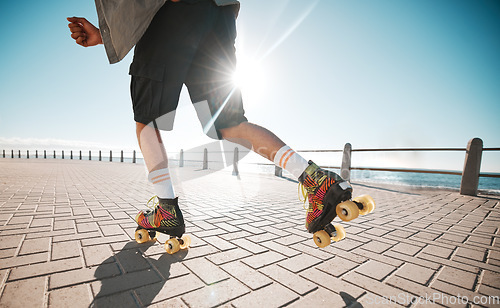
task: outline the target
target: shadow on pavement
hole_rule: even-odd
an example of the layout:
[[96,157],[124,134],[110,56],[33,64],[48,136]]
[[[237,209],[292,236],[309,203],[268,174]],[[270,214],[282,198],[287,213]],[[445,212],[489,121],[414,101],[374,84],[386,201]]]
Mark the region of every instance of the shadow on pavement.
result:
[[359,302],[358,303],[354,297],[345,292],[340,292],[340,295],[344,301],[346,306],[344,307],[355,308],[363,308],[363,307]]
[[[169,255],[163,250],[163,246],[156,242],[151,242],[142,244],[138,244],[134,241],[128,243],[118,252],[114,256],[110,257],[100,264],[96,270],[94,275],[97,279],[110,276],[109,271],[110,265],[115,263],[120,270],[121,274],[113,277],[98,280],[92,284],[94,295],[99,290],[89,307],[134,307],[149,306],[161,290],[171,276],[171,270],[172,264],[182,261],[188,252],[180,251],[174,255]],[[135,294],[139,297],[140,304],[130,291],[136,290]],[[151,249],[151,256],[146,256],[142,253]]]

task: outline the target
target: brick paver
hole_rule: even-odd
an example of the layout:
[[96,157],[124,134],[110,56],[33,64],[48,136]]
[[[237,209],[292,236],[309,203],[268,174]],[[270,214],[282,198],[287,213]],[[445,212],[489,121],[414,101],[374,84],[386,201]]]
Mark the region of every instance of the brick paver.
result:
[[242,174],[237,178],[227,171],[212,172],[188,167],[171,167],[188,233],[192,236],[192,248],[169,256],[160,243],[137,244],[134,239],[135,224],[133,218],[153,193],[141,165],[105,162],[0,158],[0,307],[44,306],[49,307],[110,307],[280,307],[343,307],[420,307],[435,303],[442,306],[466,307],[465,296],[470,307],[500,307],[500,205],[498,196],[460,196],[457,192],[370,184],[354,184],[355,195],[371,194],[378,204],[375,212],[347,223],[341,222],[347,233],[346,239],[323,249],[317,248],[303,226],[305,213],[296,197],[297,183],[270,175]]

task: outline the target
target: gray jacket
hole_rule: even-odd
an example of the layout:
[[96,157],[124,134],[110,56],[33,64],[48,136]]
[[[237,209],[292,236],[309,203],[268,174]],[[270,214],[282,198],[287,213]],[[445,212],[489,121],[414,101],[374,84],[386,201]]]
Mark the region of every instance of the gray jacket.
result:
[[[95,0],[96,7],[99,21],[99,27],[108,58],[111,64],[121,61],[135,45],[145,32],[156,13],[168,0]],[[219,6],[239,4],[238,0],[212,0]]]

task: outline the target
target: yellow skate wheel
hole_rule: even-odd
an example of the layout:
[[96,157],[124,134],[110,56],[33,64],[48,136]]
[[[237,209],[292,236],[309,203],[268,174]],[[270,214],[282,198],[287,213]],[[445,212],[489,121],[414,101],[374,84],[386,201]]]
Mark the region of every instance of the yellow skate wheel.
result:
[[365,215],[371,213],[375,208],[375,203],[372,197],[368,195],[360,195],[352,200],[360,203],[363,205],[363,209],[359,210],[359,212],[361,215]]
[[187,235],[183,235],[181,238],[182,245],[181,243],[180,245],[180,249],[185,249],[189,247],[191,243],[191,238]]
[[167,253],[172,254],[177,253],[175,252],[179,251],[180,247],[179,241],[175,238],[170,238],[165,244],[165,249]]
[[313,239],[315,243],[318,247],[323,248],[329,245],[330,245],[331,241],[329,234],[324,230],[314,232]]
[[354,202],[350,201],[345,201],[340,203],[339,203],[336,208],[336,212],[339,218],[344,221],[350,221],[358,217],[359,215],[359,210],[357,206]]
[[136,230],[135,235],[135,239],[137,243],[141,244],[146,242],[150,240],[150,237],[148,231],[145,229],[138,229],[140,230]]
[[367,195],[363,195],[360,197],[363,197],[368,200],[368,201],[372,206],[373,207],[370,213],[374,211],[376,207],[376,204],[374,200],[371,196]]
[[340,225],[336,224],[338,225],[334,225],[336,235],[331,238],[331,240],[337,242],[345,238],[346,232],[345,234],[345,229]]
[[368,214],[373,212],[375,208],[375,204],[373,203],[369,203],[368,206]]

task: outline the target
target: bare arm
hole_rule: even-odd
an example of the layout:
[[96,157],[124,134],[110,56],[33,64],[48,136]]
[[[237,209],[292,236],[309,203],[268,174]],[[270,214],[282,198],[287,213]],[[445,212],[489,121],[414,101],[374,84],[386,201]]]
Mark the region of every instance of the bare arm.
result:
[[75,39],[76,43],[82,46],[86,47],[98,45],[103,43],[101,35],[99,29],[85,19],[86,18],[75,17],[70,17],[66,19],[71,23],[67,24],[70,29],[72,38]]

